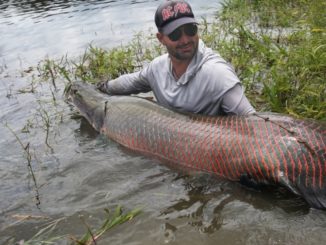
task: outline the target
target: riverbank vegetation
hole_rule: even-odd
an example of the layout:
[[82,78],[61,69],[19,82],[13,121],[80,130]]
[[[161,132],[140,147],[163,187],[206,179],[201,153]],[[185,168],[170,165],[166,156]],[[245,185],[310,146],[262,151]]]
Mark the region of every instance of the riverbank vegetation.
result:
[[[290,0],[285,2],[280,0],[226,0],[211,23],[206,20],[201,20],[201,37],[208,46],[217,51],[234,66],[246,90],[246,94],[258,111],[270,111],[291,114],[295,116],[326,120],[326,16],[325,12],[326,4],[324,0]],[[150,35],[138,34],[130,44],[108,50],[90,46],[79,61],[69,61],[65,58],[58,62],[47,60],[40,64],[39,69],[43,78],[50,78],[53,82],[56,76],[61,75],[68,81],[79,79],[93,83],[103,80],[114,78],[122,74],[138,70],[155,57],[164,51],[156,39],[154,34]]]
[[208,45],[217,50],[234,65],[238,75],[246,87],[248,96],[258,109],[292,114],[296,116],[307,117],[324,120],[326,119],[326,8],[326,2],[321,0],[308,1],[304,0],[291,0],[287,1],[275,0],[230,0],[225,3],[223,9],[217,16],[216,23],[206,28],[202,36]]

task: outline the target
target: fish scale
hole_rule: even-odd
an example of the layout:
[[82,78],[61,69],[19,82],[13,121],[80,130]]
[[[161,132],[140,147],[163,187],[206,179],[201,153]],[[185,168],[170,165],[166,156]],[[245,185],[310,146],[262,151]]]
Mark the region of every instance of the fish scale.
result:
[[72,85],[69,95],[72,102],[95,129],[124,146],[137,152],[160,159],[171,164],[208,172],[236,181],[244,177],[260,183],[286,186],[290,191],[302,196],[313,208],[326,209],[326,165],[325,161],[326,149],[325,123],[311,120],[300,120],[284,115],[272,113],[259,113],[248,116],[219,116],[215,117],[181,113],[166,109],[151,101],[133,96],[108,96],[99,92],[93,86],[77,82]]

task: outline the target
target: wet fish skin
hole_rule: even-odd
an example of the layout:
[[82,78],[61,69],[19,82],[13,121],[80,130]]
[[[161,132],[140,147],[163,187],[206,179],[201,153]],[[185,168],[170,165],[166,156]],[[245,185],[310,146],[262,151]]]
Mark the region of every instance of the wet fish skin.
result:
[[212,173],[234,181],[239,181],[245,177],[249,178],[254,182],[259,183],[284,186],[294,193],[303,197],[311,207],[319,209],[326,209],[326,123],[312,120],[300,120],[289,116],[272,113],[259,113],[248,116],[220,116],[214,117],[180,113],[162,107],[153,102],[135,96],[108,96],[98,91],[91,85],[75,81],[70,89],[69,98],[81,113],[96,130],[122,145],[137,152],[160,159],[176,165]]

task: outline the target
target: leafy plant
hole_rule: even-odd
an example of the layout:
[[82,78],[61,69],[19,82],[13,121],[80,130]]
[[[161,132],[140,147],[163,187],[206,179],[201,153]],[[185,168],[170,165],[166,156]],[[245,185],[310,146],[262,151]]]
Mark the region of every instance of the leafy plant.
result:
[[85,235],[80,239],[74,238],[76,237],[71,237],[71,238],[76,244],[81,245],[85,245],[96,244],[96,241],[107,231],[118,225],[120,225],[132,219],[140,213],[140,209],[135,209],[125,214],[123,214],[121,206],[118,206],[115,211],[112,215],[108,209],[105,209],[107,216],[105,221],[100,228],[94,231],[89,227],[85,221],[83,221],[87,229],[87,231]]
[[216,20],[210,27],[206,28],[202,37],[209,46],[220,52],[222,56],[233,64],[246,89],[247,95],[258,110],[269,110],[284,113],[289,113],[298,117],[308,117],[326,121],[326,50],[325,46],[326,26],[326,16],[321,9],[326,9],[326,2],[321,0],[311,1],[301,0],[297,1],[291,0],[285,2],[278,0],[249,0],[243,1],[233,0],[223,2],[223,9],[216,15]]

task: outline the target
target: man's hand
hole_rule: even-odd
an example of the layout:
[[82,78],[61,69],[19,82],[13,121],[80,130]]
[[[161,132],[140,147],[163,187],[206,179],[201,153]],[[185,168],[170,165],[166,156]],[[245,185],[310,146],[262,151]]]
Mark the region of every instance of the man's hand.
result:
[[107,85],[107,81],[102,81],[96,84],[97,89],[101,91],[102,92],[107,93],[108,92]]

